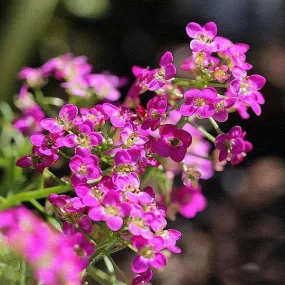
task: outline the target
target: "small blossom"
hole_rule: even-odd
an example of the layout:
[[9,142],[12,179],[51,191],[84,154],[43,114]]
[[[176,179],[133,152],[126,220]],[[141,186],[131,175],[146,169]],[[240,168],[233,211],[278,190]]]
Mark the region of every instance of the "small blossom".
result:
[[151,266],[155,268],[161,268],[166,266],[167,260],[165,256],[165,255],[160,252],[164,247],[164,243],[162,238],[157,236],[156,236],[151,239],[144,239],[143,237],[137,236],[139,237],[134,237],[133,242],[134,247],[138,249],[138,254],[133,261],[132,266],[132,270],[136,273],[141,273],[146,272],[149,268]]
[[155,97],[148,101],[147,105],[146,118],[142,124],[142,129],[145,130],[151,128],[152,131],[156,130],[159,125],[161,122],[164,114],[165,114],[167,107],[167,101],[166,97],[162,96],[155,96]]
[[192,141],[191,135],[186,131],[184,130],[177,129],[174,125],[168,124],[162,126],[160,130],[160,137],[156,142],[154,148],[157,153],[162,157],[169,157],[173,160],[177,162],[179,162],[183,160],[186,154],[187,149],[190,145]]
[[90,179],[95,179],[101,176],[101,170],[99,166],[99,160],[97,156],[92,154],[89,148],[83,148],[77,147],[76,150],[76,155],[71,158],[69,164],[70,169],[78,176],[85,177],[83,178]]
[[205,209],[206,205],[206,200],[200,190],[200,187],[196,188],[191,187],[187,186],[182,186],[173,191],[171,197],[171,201],[178,206],[178,212],[183,216],[187,218],[192,218],[196,216],[198,212],[202,211]]
[[153,78],[148,84],[148,88],[150,91],[154,91],[159,89],[169,80],[175,76],[176,72],[176,68],[174,64],[173,63],[173,57],[171,52],[167,51],[161,58],[160,63],[159,62],[160,68],[153,74]]
[[185,103],[181,105],[180,111],[183,116],[190,116],[197,115],[202,118],[208,118],[213,116],[216,112],[215,105],[219,103],[222,99],[218,98],[216,89],[210,87],[204,89],[200,91],[199,89],[191,89],[185,92],[184,96],[185,102]]
[[88,214],[91,219],[95,221],[106,221],[107,226],[113,231],[117,231],[122,227],[123,223],[123,218],[129,214],[130,209],[130,205],[126,203],[121,202],[121,200],[120,193],[115,191],[109,191],[104,197],[102,203],[104,205],[100,206],[94,207],[90,209]]
[[66,104],[66,105],[62,107],[59,113],[59,117],[58,119],[50,118],[44,119],[41,121],[41,125],[44,129],[49,131],[51,133],[61,133],[65,131],[65,130],[69,130],[71,129],[73,125],[73,121],[76,117],[78,113],[78,109],[75,105],[71,104]]
[[27,155],[19,159],[16,163],[17,166],[23,168],[34,168],[41,173],[45,170],[44,169],[49,167],[57,161],[59,157],[57,154],[45,155],[41,153],[39,147],[35,146],[34,146],[32,150],[32,155]]
[[192,22],[187,25],[186,30],[188,36],[193,39],[190,44],[191,49],[193,49],[193,51],[202,51],[206,50],[207,51],[213,52],[217,51],[218,47],[217,43],[213,40],[217,34],[217,27],[215,23],[214,22],[210,22],[206,23],[202,28],[199,24]]

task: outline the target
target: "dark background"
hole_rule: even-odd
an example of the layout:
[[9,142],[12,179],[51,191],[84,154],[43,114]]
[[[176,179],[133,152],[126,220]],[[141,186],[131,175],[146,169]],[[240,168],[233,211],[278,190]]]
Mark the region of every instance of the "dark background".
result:
[[[172,256],[166,269],[155,277],[154,284],[180,285],[225,284],[285,284],[285,150],[284,143],[285,119],[284,115],[285,101],[285,4],[283,0],[145,0],[15,0],[7,1],[1,0],[0,5],[0,98],[11,103],[20,86],[17,73],[23,65],[38,66],[51,57],[70,52],[76,55],[86,55],[94,68],[94,72],[108,70],[118,75],[127,75],[132,82],[131,68],[133,64],[155,67],[164,51],[171,50],[174,54],[177,65],[189,54],[189,39],[185,32],[185,27],[188,22],[195,21],[202,25],[209,21],[214,21],[218,24],[219,35],[228,37],[234,42],[245,42],[251,45],[247,60],[254,65],[252,73],[261,74],[267,78],[267,83],[263,91],[266,100],[261,117],[256,117],[252,112],[249,120],[243,120],[236,114],[232,114],[227,122],[220,127],[225,131],[235,124],[240,124],[248,133],[247,138],[254,143],[254,149],[242,164],[234,168],[228,166],[223,173],[217,173],[211,180],[203,182],[203,191],[208,199],[208,209],[191,221],[179,217],[172,226],[182,231],[183,235],[180,245],[183,251],[181,255]],[[118,254],[118,259],[126,271],[131,262],[125,252]]]

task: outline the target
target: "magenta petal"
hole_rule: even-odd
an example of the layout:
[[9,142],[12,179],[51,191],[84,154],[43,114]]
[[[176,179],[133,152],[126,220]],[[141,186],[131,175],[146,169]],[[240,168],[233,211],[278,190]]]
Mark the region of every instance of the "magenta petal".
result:
[[132,271],[136,273],[141,273],[147,271],[147,270],[149,267],[149,260],[141,256],[136,256],[133,261],[132,264]]
[[88,215],[93,221],[101,221],[103,220],[105,216],[104,211],[104,207],[102,206],[97,206],[99,207],[94,207],[89,210]]
[[67,136],[63,138],[63,142],[64,146],[69,147],[67,148],[72,148],[76,146],[77,144],[77,136],[74,134],[71,134],[67,135]]
[[192,38],[196,38],[199,34],[200,33],[202,32],[202,27],[198,24],[194,22],[189,22],[191,23],[187,24],[186,28],[186,32],[188,36]]
[[68,122],[72,120],[76,117],[78,113],[78,109],[75,105],[71,104],[66,104],[66,105],[62,107],[59,113],[59,117],[63,120]]
[[83,204],[90,207],[95,207],[100,205],[100,204],[99,200],[90,194],[86,194],[88,195],[85,195],[82,199]]
[[79,220],[78,224],[83,231],[89,234],[90,232],[91,234],[92,228],[92,223],[90,219],[86,216],[81,216],[83,217]]
[[109,205],[116,205],[120,203],[120,196],[119,192],[113,191],[115,190],[111,190],[104,196],[103,203]]
[[255,102],[252,102],[250,105],[250,106],[256,115],[259,116],[261,115],[261,108],[259,104]]
[[234,126],[233,129],[232,127],[228,133],[228,137],[231,139],[238,138],[241,136],[242,132],[242,130],[240,126]]
[[221,149],[220,148],[219,159],[220,163],[221,162],[225,160],[226,160],[227,156],[228,156],[228,152],[226,148],[225,147]]
[[178,147],[172,148],[170,150],[170,156],[173,161],[177,162],[181,162],[185,157],[187,149],[185,147],[181,146],[182,147]]
[[150,262],[151,266],[155,268],[161,268],[166,266],[167,260],[165,256],[161,253],[156,253],[154,258]]
[[57,121],[55,121],[57,120],[52,118],[49,118],[41,120],[41,123],[40,123],[43,129],[50,131],[52,133],[58,133],[63,131],[64,130],[64,126],[59,125]]
[[113,231],[117,231],[122,227],[123,223],[123,219],[121,217],[117,216],[108,216],[106,222],[107,226]]
[[189,90],[184,93],[184,97],[186,101],[186,105],[187,103],[188,105],[187,100],[199,97],[201,92],[199,89],[194,89],[196,88],[192,89]]
[[240,138],[236,138],[236,139],[232,141],[231,146],[231,153],[235,154],[239,154],[243,152],[244,152],[245,148],[245,145],[243,139]]
[[208,35],[212,38],[211,39],[215,37],[217,34],[217,25],[213,22],[209,22],[207,23],[202,27],[207,31]]
[[169,143],[167,143],[164,139],[160,139],[155,143],[154,148],[155,152],[156,152],[162,157],[168,157],[170,154],[170,147]]
[[173,62],[173,56],[171,52],[167,51],[167,53],[166,51],[162,57],[161,56],[160,64],[159,62],[160,67],[164,67],[164,66],[168,65],[168,64]]
[[45,135],[44,135],[40,133],[35,133],[31,135],[30,140],[33,145],[40,147],[42,144],[45,138]]
[[232,73],[234,77],[234,78],[239,79],[245,78],[247,74],[246,71],[239,67],[235,66],[234,68],[233,66]]
[[65,235],[70,237],[75,235],[77,232],[76,228],[75,227],[72,223],[68,222],[64,222],[63,227],[63,232]]
[[91,150],[88,148],[81,147],[77,147],[75,151],[76,155],[81,156],[79,157],[85,158],[85,159],[89,157],[91,153]]
[[31,167],[33,163],[32,164],[32,160],[31,156],[27,155],[17,160],[16,165],[17,166],[23,168],[27,168]]
[[168,80],[169,80],[175,76],[176,72],[176,68],[174,64],[167,64],[169,65],[165,66],[165,79]]
[[259,75],[254,75],[256,74],[249,76],[249,81],[255,85],[257,89],[258,90],[262,88],[263,88],[264,84],[265,86],[266,80],[263,76]]
[[217,136],[215,140],[215,144],[218,149],[220,149],[224,148],[225,141],[228,139],[228,135],[226,134],[221,134]]
[[81,166],[84,162],[84,159],[81,157],[77,155],[74,156],[70,159],[69,166],[72,171],[75,172],[75,173],[79,171]]
[[225,122],[228,118],[228,112],[224,109],[225,110],[221,110],[213,115],[213,118],[219,122]]
[[119,112],[119,108],[112,104],[106,103],[105,103],[101,106],[103,106],[103,109],[105,113],[109,116],[113,116],[112,115]]

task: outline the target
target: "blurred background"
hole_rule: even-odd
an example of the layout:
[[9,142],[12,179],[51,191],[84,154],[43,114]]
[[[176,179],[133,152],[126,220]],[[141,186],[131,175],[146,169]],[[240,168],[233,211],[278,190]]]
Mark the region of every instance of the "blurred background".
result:
[[[234,42],[245,42],[251,45],[247,60],[254,65],[253,73],[261,74],[267,78],[267,84],[263,91],[266,100],[261,118],[251,114],[250,120],[243,120],[236,114],[231,115],[229,120],[221,128],[226,131],[235,124],[240,124],[248,133],[247,139],[253,142],[254,149],[243,163],[234,168],[228,166],[224,172],[218,173],[211,179],[203,183],[203,191],[208,200],[208,209],[191,221],[178,216],[174,227],[182,231],[183,236],[179,245],[182,249],[182,255],[172,256],[166,269],[156,274],[153,284],[178,285],[227,284],[285,284],[285,149],[284,145],[285,121],[285,2],[280,0],[104,0],[1,0],[0,5],[0,99],[12,104],[14,95],[18,92],[21,83],[17,79],[17,74],[23,65],[36,67],[50,58],[69,52],[77,56],[86,54],[96,73],[106,69],[120,76],[128,76],[132,82],[131,67],[135,65],[156,67],[163,51],[170,50],[174,53],[177,66],[189,55],[189,40],[185,32],[186,24],[193,21],[203,24],[209,21],[216,21],[220,35],[230,38]],[[117,254],[116,258],[127,272],[132,257],[123,252]]]

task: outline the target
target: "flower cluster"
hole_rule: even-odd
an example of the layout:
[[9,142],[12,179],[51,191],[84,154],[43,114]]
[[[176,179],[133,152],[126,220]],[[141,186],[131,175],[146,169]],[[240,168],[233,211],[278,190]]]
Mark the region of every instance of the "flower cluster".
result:
[[0,232],[3,236],[4,242],[15,250],[19,254],[23,256],[34,272],[35,277],[41,284],[50,285],[76,285],[80,284],[82,270],[85,268],[88,262],[87,255],[94,250],[94,246],[86,240],[82,234],[78,234],[70,239],[66,238],[63,234],[51,230],[48,225],[41,220],[24,207],[18,207],[0,212]]
[[[73,58],[67,55],[51,60],[38,69],[25,68],[21,73],[21,77],[29,88],[41,88],[51,75],[62,81],[61,86],[70,94],[83,97],[95,92],[102,102],[90,108],[79,108],[73,104],[67,104],[62,107],[56,117],[42,118],[37,122],[44,131],[32,133],[30,140],[33,145],[32,154],[19,159],[16,165],[26,168],[34,168],[41,172],[50,167],[63,156],[70,169],[70,183],[75,191],[76,197],[53,194],[48,198],[63,223],[63,230],[66,235],[73,238],[82,232],[86,235],[91,235],[95,223],[99,228],[106,227],[117,242],[127,245],[135,251],[136,255],[132,264],[132,270],[137,274],[133,280],[133,284],[146,284],[152,279],[152,268],[161,268],[166,266],[167,260],[165,252],[179,253],[180,249],[175,245],[181,234],[173,229],[167,229],[167,218],[175,219],[176,212],[187,218],[192,218],[207,206],[199,183],[200,179],[208,179],[213,175],[214,169],[220,168],[230,161],[232,165],[240,163],[252,148],[252,144],[244,139],[246,134],[239,126],[234,127],[227,133],[222,132],[216,121],[223,122],[227,120],[230,112],[236,110],[246,119],[248,106],[259,116],[261,112],[260,104],[265,103],[260,91],[266,80],[260,75],[246,75],[252,66],[246,62],[245,54],[249,47],[244,44],[235,44],[225,38],[217,37],[217,26],[211,22],[202,27],[195,23],[189,23],[186,28],[187,35],[191,38],[190,47],[192,53],[184,62],[180,69],[187,71],[192,78],[176,78],[176,68],[173,62],[173,54],[168,51],[161,57],[158,68],[152,69],[133,66],[135,81],[130,88],[124,103],[109,103],[119,98],[119,94],[116,88],[122,83],[118,77],[108,74],[91,74],[91,66],[87,64],[84,57]],[[200,120],[209,120],[217,133],[216,137],[211,134],[200,124]],[[144,106],[140,101],[141,95],[149,90],[153,95]],[[174,185],[174,179],[181,176],[181,186]],[[211,142],[217,148],[211,154]],[[86,256],[90,255],[91,250],[86,250]]]

